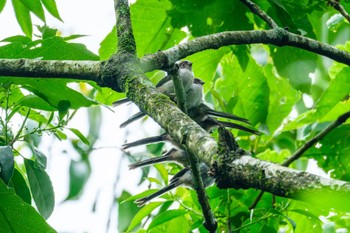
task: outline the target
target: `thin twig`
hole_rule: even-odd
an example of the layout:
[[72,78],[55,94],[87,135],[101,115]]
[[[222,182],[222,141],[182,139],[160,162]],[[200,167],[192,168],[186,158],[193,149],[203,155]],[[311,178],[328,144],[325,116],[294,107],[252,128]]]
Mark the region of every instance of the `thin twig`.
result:
[[341,5],[339,0],[328,0],[328,5],[332,6],[335,9],[340,12],[341,15],[345,18],[346,18],[349,23],[350,23],[350,16],[345,10],[342,5]]
[[[340,116],[323,130],[314,137],[308,141],[301,147],[290,157],[281,164],[283,166],[287,167],[293,162],[302,156],[302,154],[312,146],[319,141],[330,132],[337,127],[345,122],[350,116],[350,111],[345,113]],[[250,209],[254,209],[264,193],[264,191],[261,191],[257,197],[254,202],[249,208]]]
[[287,167],[294,161],[301,157],[303,153],[316,143],[319,141],[331,131],[337,127],[345,122],[350,116],[350,111],[349,111],[338,117],[337,120],[336,120],[329,125],[323,130],[314,137],[308,141],[301,147],[290,157],[281,164],[283,166]]
[[[217,224],[213,213],[211,210],[208,198],[206,194],[199,166],[199,162],[198,157],[194,154],[190,153],[189,151],[185,149],[188,155],[191,167],[192,173],[195,189],[199,202],[201,206],[205,221],[204,224],[205,228],[210,232],[216,232]],[[186,98],[184,90],[183,85],[178,74],[178,69],[176,69],[171,76],[174,83],[178,107],[187,115],[187,107]]]
[[25,117],[23,121],[21,126],[16,135],[10,143],[11,148],[15,142],[19,139],[22,132],[24,128],[30,113],[31,109],[32,108],[29,108]]
[[258,16],[263,20],[272,28],[277,28],[278,26],[276,22],[269,16],[257,5],[251,1],[249,0],[241,0],[241,2],[247,6],[252,12]]

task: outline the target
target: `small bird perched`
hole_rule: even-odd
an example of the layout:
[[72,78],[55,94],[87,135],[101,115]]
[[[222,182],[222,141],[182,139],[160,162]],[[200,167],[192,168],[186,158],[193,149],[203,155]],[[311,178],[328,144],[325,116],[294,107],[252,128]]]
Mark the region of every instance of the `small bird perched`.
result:
[[[192,173],[190,168],[186,167],[175,175],[170,181],[169,185],[146,197],[139,199],[138,198],[135,202],[139,207],[144,205],[148,202],[154,198],[159,196],[177,187],[182,185],[187,186],[191,188],[194,188],[194,183]],[[213,177],[208,174],[209,170],[209,168],[205,163],[201,163],[199,166],[201,175],[203,182],[204,186],[207,187],[213,184],[215,180]]]
[[129,169],[133,169],[152,165],[165,162],[173,162],[181,164],[185,166],[189,165],[188,156],[186,152],[184,150],[172,148],[172,149],[165,153],[161,156],[159,156],[147,159],[142,161],[136,162],[129,164]]
[[[185,92],[190,88],[192,83],[194,79],[194,75],[192,69],[192,64],[190,61],[184,60],[186,61],[180,61],[175,63],[176,70],[177,68],[178,70],[178,74],[180,77],[181,82],[182,80],[183,87]],[[156,87],[158,90],[160,92],[171,97],[175,96],[175,89],[173,81],[171,77],[172,76],[167,75],[156,84]],[[114,107],[118,106],[122,104],[130,102],[129,98],[125,98],[115,101],[113,104]]]

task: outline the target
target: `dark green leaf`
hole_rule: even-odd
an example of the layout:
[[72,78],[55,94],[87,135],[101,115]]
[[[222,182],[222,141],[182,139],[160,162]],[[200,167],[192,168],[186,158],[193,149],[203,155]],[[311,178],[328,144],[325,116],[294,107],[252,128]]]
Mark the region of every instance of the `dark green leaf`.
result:
[[51,181],[49,177],[46,172],[35,167],[35,165],[33,161],[24,158],[24,162],[30,187],[34,201],[41,215],[46,219],[50,216],[54,208],[54,193]]
[[248,19],[246,13],[248,9],[241,2],[237,1],[206,0],[200,1],[194,1],[172,0],[173,8],[167,13],[171,18],[171,25],[175,28],[180,29],[187,26],[193,36],[200,36],[223,31],[244,30],[248,30],[253,28],[253,26]]
[[55,0],[41,0],[41,1],[50,14],[61,21],[63,20],[61,19],[58,11],[57,8]]
[[150,224],[148,228],[149,230],[162,224],[172,220],[178,217],[185,215],[187,212],[184,210],[178,209],[180,210],[169,210],[165,212],[156,216]]
[[30,191],[24,178],[20,172],[16,169],[14,169],[14,172],[10,182],[10,186],[14,188],[16,194],[21,197],[23,201],[30,205],[31,203],[31,196]]
[[83,160],[77,161],[71,160],[70,167],[69,169],[70,175],[69,194],[65,200],[70,200],[79,198],[79,197],[82,192],[83,188],[84,188],[87,181],[90,176],[91,172],[91,168],[89,163],[87,160]]
[[0,146],[0,178],[7,184],[8,184],[11,178],[14,171],[14,156],[12,150],[10,146]]
[[289,79],[292,86],[296,89],[306,93],[309,93],[311,82],[311,78],[310,80],[309,74],[314,72],[316,68],[317,55],[304,50],[299,49],[290,47],[286,47],[280,48],[272,47],[272,57],[276,68],[280,75]]
[[1,214],[0,216],[1,228],[1,232],[23,232],[30,233],[43,232],[52,233],[56,232],[52,227],[48,225],[46,221],[36,212],[34,208],[26,203],[19,197],[15,193],[12,188],[8,188],[0,179],[0,201],[1,199],[0,210]]

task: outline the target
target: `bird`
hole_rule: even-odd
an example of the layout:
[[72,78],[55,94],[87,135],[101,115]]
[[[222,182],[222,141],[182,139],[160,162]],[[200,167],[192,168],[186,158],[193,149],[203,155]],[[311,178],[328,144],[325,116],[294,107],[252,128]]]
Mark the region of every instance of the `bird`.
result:
[[[187,106],[188,109],[192,109],[196,107],[197,107],[203,103],[203,86],[204,82],[200,79],[198,78],[194,78],[194,80],[190,87],[185,94],[186,94]],[[120,129],[125,127],[131,123],[145,116],[146,116],[146,114],[140,111],[129,118],[120,125]]]
[[[183,60],[185,61],[180,61],[175,63],[175,69],[178,69],[178,74],[183,85],[184,90],[185,92],[190,88],[192,83],[194,79],[194,75],[192,69],[192,62],[191,62],[187,60]],[[175,89],[173,81],[171,76],[167,75],[156,84],[156,87],[158,90],[160,92],[171,97],[175,95]],[[129,98],[125,98],[115,101],[113,104],[114,107],[118,106],[122,104],[130,102]]]
[[187,153],[184,150],[173,148],[172,149],[165,153],[161,156],[159,156],[136,162],[129,164],[129,170],[141,167],[149,166],[155,164],[166,162],[173,162],[181,164],[185,166],[189,165],[188,157]]
[[[140,207],[146,204],[146,203],[159,196],[179,186],[186,186],[192,188],[194,188],[194,183],[192,173],[190,167],[186,167],[180,171],[171,179],[169,184],[165,187],[146,197],[135,200],[135,203]],[[204,163],[200,163],[199,167],[204,186],[207,187],[213,184],[215,180],[212,176],[210,176],[208,172],[209,172],[210,168]]]

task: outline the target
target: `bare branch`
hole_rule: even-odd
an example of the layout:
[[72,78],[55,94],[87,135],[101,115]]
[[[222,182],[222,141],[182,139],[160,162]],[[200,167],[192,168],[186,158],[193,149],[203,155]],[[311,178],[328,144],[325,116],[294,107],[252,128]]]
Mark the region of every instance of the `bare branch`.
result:
[[273,19],[269,16],[257,5],[251,1],[249,0],[241,0],[241,2],[245,4],[252,12],[258,16],[263,20],[272,28],[278,28],[278,26]]
[[338,117],[336,121],[333,122],[319,133],[314,137],[308,141],[301,147],[290,157],[281,164],[283,166],[288,166],[294,161],[301,157],[303,153],[316,143],[319,141],[331,131],[337,127],[345,122],[350,116],[350,111],[349,111]]
[[325,56],[338,62],[350,65],[350,53],[340,50],[333,46],[299,35],[287,31],[281,28],[275,28],[275,29],[256,31],[235,31],[223,32],[201,37],[195,39],[171,48],[167,50],[158,52],[158,53],[145,56],[141,59],[143,67],[145,71],[150,71],[156,68],[163,69],[169,67],[169,65],[174,63],[180,59],[199,52],[209,49],[217,49],[221,47],[231,45],[254,44],[261,43],[266,44],[270,44],[278,46],[288,46],[300,48],[317,54]]
[[26,78],[39,77],[46,78],[65,78],[83,80],[89,80],[93,81],[98,82],[101,74],[100,71],[100,62],[94,61],[79,61],[57,60],[42,60],[20,59],[0,59],[0,76],[16,76]]

